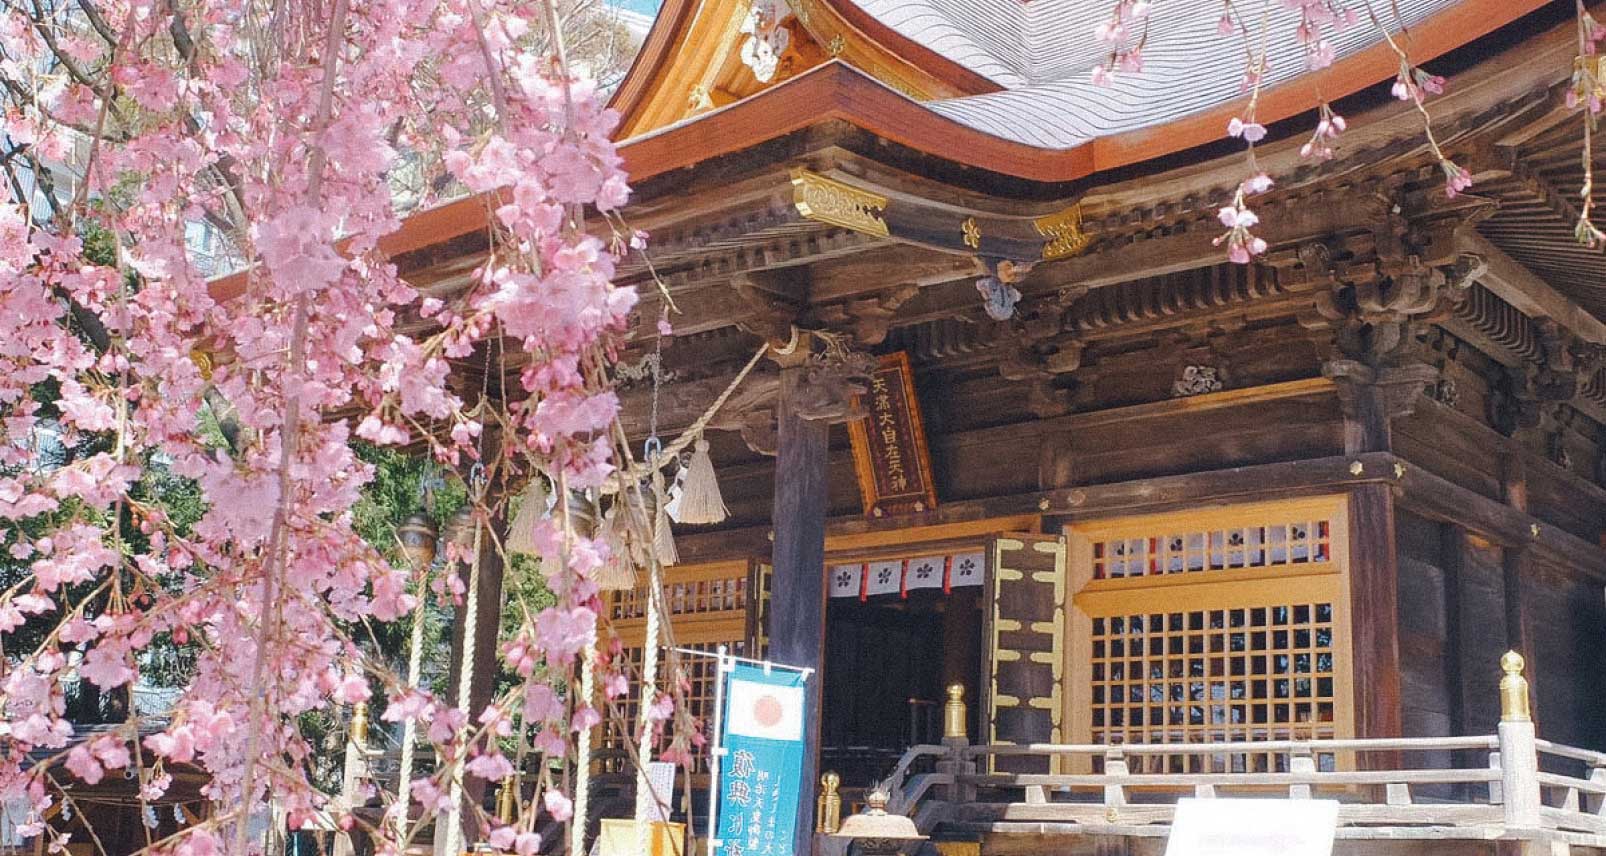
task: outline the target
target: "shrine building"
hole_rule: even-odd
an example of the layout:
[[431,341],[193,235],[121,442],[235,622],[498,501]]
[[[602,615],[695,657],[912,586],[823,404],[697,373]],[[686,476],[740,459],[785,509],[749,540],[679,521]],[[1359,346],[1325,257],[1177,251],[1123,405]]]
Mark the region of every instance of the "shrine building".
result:
[[[1606,453],[1606,254],[1576,240],[1586,123],[1567,103],[1579,43],[1572,5],[1524,0],[1396,0],[1334,35],[1332,67],[1306,74],[1295,11],[1272,3],[1256,165],[1273,183],[1251,199],[1267,249],[1246,263],[1229,262],[1219,215],[1252,169],[1227,124],[1244,110],[1242,34],[1217,34],[1221,3],[1156,3],[1141,70],[1096,87],[1089,74],[1109,53],[1091,34],[1113,4],[1068,0],[667,0],[613,101],[633,193],[621,225],[651,235],[618,269],[643,295],[620,392],[632,442],[682,432],[769,345],[704,431],[730,516],[719,525],[674,527],[678,554],[664,585],[676,644],[814,668],[806,783],[834,771],[850,813],[878,783],[941,854],[1161,853],[1177,797],[1318,796],[1340,800],[1337,853],[1606,853]],[[413,216],[390,244],[405,276],[426,290],[459,287],[485,253],[487,204],[473,197]],[[1438,147],[1474,181],[1452,197],[1414,105],[1389,93],[1401,62],[1380,28],[1447,85],[1427,102]],[[610,622],[639,659],[646,598],[640,589],[612,595]],[[1348,123],[1329,160],[1300,157],[1324,97]],[[809,799],[797,852],[840,853]],[[711,714],[712,665],[692,669],[692,704]],[[674,303],[673,334],[659,342],[660,283]],[[678,807],[702,836],[699,797]],[[603,750],[602,773],[627,769]]]

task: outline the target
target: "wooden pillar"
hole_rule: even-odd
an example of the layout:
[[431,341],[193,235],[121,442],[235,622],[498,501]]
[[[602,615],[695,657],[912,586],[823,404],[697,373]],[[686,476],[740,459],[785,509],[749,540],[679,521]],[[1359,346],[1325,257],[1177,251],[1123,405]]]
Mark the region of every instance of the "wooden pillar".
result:
[[[1526,544],[1508,544],[1503,549],[1503,576],[1506,638],[1507,648],[1518,652],[1526,662],[1530,696],[1536,700],[1539,667],[1533,647],[1533,637],[1528,617],[1524,587],[1533,577],[1532,558]],[[1511,448],[1502,460],[1502,498],[1511,508],[1527,514],[1529,507],[1525,465],[1519,449]]]
[[[824,539],[827,502],[828,446],[829,423],[803,418],[796,407],[807,369],[802,364],[782,368],[778,404],[778,442],[773,513],[773,565],[769,610],[770,659],[779,663],[816,669],[805,685],[806,714],[805,747],[802,780],[807,795],[818,780],[825,609]],[[809,856],[814,840],[814,800],[805,798],[799,802],[793,856]]]
[[1390,485],[1372,483],[1359,486],[1350,493],[1350,572],[1353,681],[1355,689],[1355,730],[1357,738],[1399,737],[1402,733],[1397,594],[1398,588],[1394,499]]
[[[1402,736],[1401,681],[1398,633],[1398,572],[1395,505],[1391,486],[1372,482],[1356,487],[1349,495],[1352,652],[1356,737],[1368,738]],[[1433,369],[1422,365],[1377,369],[1346,360],[1329,363],[1325,372],[1336,381],[1344,413],[1344,440],[1346,455],[1392,451],[1392,419],[1409,413],[1426,383],[1437,376]],[[1373,766],[1393,766],[1394,760],[1381,754],[1366,761]]]

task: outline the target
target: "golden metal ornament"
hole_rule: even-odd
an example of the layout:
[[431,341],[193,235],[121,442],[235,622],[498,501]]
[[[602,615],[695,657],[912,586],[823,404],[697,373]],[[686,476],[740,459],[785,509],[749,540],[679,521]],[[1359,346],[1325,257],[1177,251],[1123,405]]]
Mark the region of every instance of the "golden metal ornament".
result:
[[839,791],[840,775],[833,771],[828,771],[820,777],[821,792],[817,800],[816,832],[827,834],[836,834],[840,828],[842,801]]
[[1046,238],[1042,253],[1043,260],[1051,260],[1073,256],[1078,254],[1087,247],[1091,240],[1082,230],[1082,214],[1079,203],[1059,212],[1035,219],[1034,226],[1039,235]]
[[839,226],[863,233],[884,237],[889,235],[888,227],[879,215],[889,205],[886,197],[819,174],[804,168],[796,168],[790,173],[794,191],[794,205],[802,216],[808,219]]
[[959,683],[953,683],[947,689],[947,699],[944,706],[944,741],[953,740],[968,743],[968,717],[967,706],[964,700],[964,685]]
[[963,241],[966,246],[976,250],[980,245],[981,231],[974,217],[968,217],[962,224],[961,229]]
[[209,382],[212,380],[214,369],[214,364],[210,354],[203,350],[196,348],[190,352],[191,361],[196,365],[203,379]]
[[1531,720],[1531,713],[1528,682],[1522,673],[1525,666],[1525,659],[1515,651],[1508,651],[1501,659],[1500,664],[1504,674],[1499,683],[1499,689],[1501,700],[1501,720],[1508,722],[1525,722]]

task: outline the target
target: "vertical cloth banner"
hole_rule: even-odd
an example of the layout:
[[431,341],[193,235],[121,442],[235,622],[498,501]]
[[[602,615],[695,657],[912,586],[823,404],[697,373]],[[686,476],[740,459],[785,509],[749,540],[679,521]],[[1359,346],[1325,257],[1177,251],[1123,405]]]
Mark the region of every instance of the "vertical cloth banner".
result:
[[722,756],[714,786],[717,799],[716,835],[712,852],[719,856],[792,856],[798,809],[804,796],[801,782],[806,721],[804,685],[808,673],[738,661],[725,676],[721,742]]

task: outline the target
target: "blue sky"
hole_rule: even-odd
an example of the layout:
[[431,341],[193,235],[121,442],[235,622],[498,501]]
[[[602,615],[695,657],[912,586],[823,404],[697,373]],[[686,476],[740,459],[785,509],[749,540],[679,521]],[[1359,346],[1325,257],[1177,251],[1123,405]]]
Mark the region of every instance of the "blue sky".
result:
[[655,15],[662,0],[612,0],[613,4],[630,11],[651,15]]

